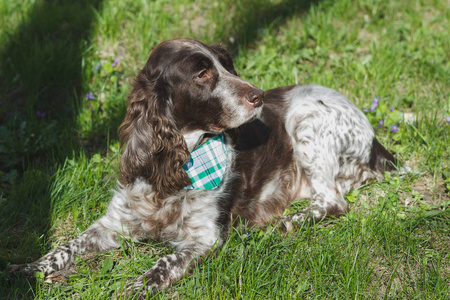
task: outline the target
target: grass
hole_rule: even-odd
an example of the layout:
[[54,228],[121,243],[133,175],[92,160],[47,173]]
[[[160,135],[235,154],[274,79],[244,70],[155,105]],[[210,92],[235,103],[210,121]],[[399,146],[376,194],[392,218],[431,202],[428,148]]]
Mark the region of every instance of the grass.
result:
[[[205,262],[189,276],[155,298],[206,299],[287,299],[291,298],[382,299],[448,299],[450,292],[450,125],[444,117],[450,115],[449,14],[447,1],[404,0],[392,1],[362,0],[318,1],[271,0],[225,1],[150,1],[112,0],[104,1],[0,0],[0,107],[0,294],[7,299],[57,299],[61,298],[108,299],[129,279],[149,269],[159,257],[173,250],[153,241],[134,243],[124,240],[121,248],[115,251],[84,256],[75,262],[77,272],[64,283],[46,284],[42,278],[8,281],[6,270],[9,264],[35,260],[52,248],[78,235],[105,211],[116,181],[119,153],[116,130],[123,117],[131,79],[144,64],[152,48],[163,40],[183,36],[196,38],[208,43],[224,42],[233,54],[236,68],[242,77],[265,89],[297,83],[317,83],[336,89],[364,108],[383,144],[421,174],[402,178],[386,175],[385,182],[368,184],[347,197],[352,210],[347,216],[304,228],[284,238],[276,233],[244,228],[234,230],[216,257]],[[295,203],[289,211],[299,211],[309,203]],[[415,120],[403,123],[404,113],[414,114]]]

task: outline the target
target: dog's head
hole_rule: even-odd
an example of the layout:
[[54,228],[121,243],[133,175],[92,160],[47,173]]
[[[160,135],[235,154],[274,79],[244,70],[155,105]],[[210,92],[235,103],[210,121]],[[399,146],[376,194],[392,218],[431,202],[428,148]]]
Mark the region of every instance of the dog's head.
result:
[[263,91],[238,76],[229,53],[220,45],[208,46],[192,39],[176,39],[161,43],[152,52],[145,66],[140,72],[134,82],[128,105],[126,117],[119,129],[121,143],[126,145],[120,163],[121,181],[124,185],[131,183],[140,176],[153,186],[161,198],[171,194],[191,183],[181,166],[189,159],[189,152],[203,133],[217,133],[238,127],[258,117],[263,101]]

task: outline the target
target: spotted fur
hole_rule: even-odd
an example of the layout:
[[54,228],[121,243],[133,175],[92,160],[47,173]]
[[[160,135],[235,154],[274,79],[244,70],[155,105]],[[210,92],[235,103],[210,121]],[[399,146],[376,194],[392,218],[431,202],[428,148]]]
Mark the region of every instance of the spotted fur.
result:
[[[33,263],[10,267],[11,272],[21,271],[28,274],[38,271],[50,274],[69,266],[77,255],[90,251],[103,251],[118,248],[120,236],[136,240],[151,238],[165,242],[178,252],[160,258],[152,268],[118,292],[117,298],[126,298],[133,295],[140,299],[177,281],[190,272],[195,263],[206,257],[224,242],[231,225],[244,221],[250,225],[263,226],[278,224],[282,230],[288,231],[305,222],[317,222],[328,216],[340,217],[349,210],[343,195],[369,181],[381,178],[384,170],[395,170],[396,160],[375,138],[374,131],[364,114],[344,96],[333,90],[315,85],[286,86],[263,92],[237,75],[230,55],[220,46],[209,46],[190,39],[177,39],[162,43],[154,49],[145,66],[138,75],[130,95],[126,118],[120,128],[123,151],[120,164],[120,183],[105,214],[77,238],[66,243]],[[181,167],[189,159],[189,154],[203,137],[221,132],[225,133],[229,168],[220,186],[212,190],[192,190],[182,189],[190,182]],[[310,207],[305,211],[282,217],[283,211],[294,201],[303,198],[311,199]]]

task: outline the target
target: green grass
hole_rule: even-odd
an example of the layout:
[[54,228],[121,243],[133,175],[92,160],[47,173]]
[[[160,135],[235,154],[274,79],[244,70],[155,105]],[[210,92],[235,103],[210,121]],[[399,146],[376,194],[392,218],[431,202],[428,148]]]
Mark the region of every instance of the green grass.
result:
[[[150,1],[112,0],[104,1],[0,0],[0,264],[0,299],[57,299],[61,298],[108,299],[129,279],[149,269],[159,257],[173,250],[153,241],[135,243],[124,240],[121,248],[115,251],[84,256],[76,261],[77,272],[65,283],[45,284],[42,278],[8,281],[6,270],[9,264],[35,260],[52,248],[78,235],[105,211],[117,178],[119,152],[116,132],[125,112],[125,103],[132,79],[144,64],[152,48],[164,40],[183,36],[196,38],[208,43],[224,42],[233,54],[236,68],[242,77],[265,89],[297,83],[318,83],[338,90],[361,107],[370,107],[374,96],[380,99],[376,111],[367,113],[382,143],[421,174],[402,178],[387,175],[384,182],[368,185],[348,195],[351,211],[347,216],[304,228],[286,237],[270,231],[242,228],[234,230],[215,258],[204,262],[195,272],[155,298],[206,299],[288,299],[293,298],[332,299],[448,299],[450,292],[450,125],[444,118],[450,116],[449,11],[446,0],[413,0],[383,1],[376,0],[304,1],[285,0],[213,1]],[[415,125],[402,122],[404,112],[416,115]],[[298,211],[309,204],[305,201],[294,204],[290,211]],[[87,99],[84,95],[92,93],[95,99]],[[398,123],[398,133],[390,131]]]

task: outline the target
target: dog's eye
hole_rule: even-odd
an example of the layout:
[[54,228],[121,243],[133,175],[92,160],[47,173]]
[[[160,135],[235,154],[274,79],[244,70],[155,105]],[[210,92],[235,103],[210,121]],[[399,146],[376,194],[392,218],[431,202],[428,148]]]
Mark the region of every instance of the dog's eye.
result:
[[206,70],[202,70],[197,76],[198,79],[202,79],[206,78],[208,74]]

